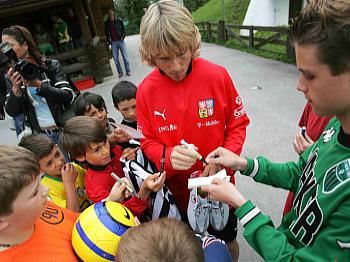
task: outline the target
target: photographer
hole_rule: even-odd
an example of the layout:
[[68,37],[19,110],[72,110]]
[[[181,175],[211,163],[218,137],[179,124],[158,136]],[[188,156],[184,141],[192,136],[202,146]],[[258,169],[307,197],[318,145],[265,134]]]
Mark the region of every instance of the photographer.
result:
[[7,74],[7,87],[8,97],[5,109],[8,114],[14,118],[21,130],[17,130],[17,136],[20,138],[23,134],[34,133],[46,133],[54,143],[58,143],[58,128],[63,126],[65,119],[64,114],[74,100],[76,95],[71,87],[60,63],[56,60],[47,58],[40,53],[36,44],[30,32],[24,27],[16,25],[6,28],[2,31],[2,40],[1,51],[9,57],[9,60],[14,60],[15,64],[9,67]]

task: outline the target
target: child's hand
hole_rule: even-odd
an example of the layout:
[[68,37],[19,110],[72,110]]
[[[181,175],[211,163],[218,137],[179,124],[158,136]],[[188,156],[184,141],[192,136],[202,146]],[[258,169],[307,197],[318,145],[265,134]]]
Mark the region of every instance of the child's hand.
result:
[[74,167],[73,164],[70,163],[66,163],[61,169],[61,174],[63,182],[66,183],[74,184],[78,176],[78,173]]
[[117,181],[112,188],[109,195],[106,199],[106,201],[110,201],[119,202],[123,201],[125,198],[126,185],[123,183]]
[[131,160],[135,160],[136,158],[136,153],[139,148],[125,148],[123,151],[122,158],[123,158],[128,161]]
[[120,128],[116,128],[114,131],[114,138],[118,143],[122,143],[127,142],[131,139],[131,136],[122,129]]
[[166,175],[164,171],[160,177],[159,178],[159,173],[156,173],[147,177],[144,181],[141,187],[139,194],[141,199],[147,199],[149,196],[151,192],[156,192],[160,190],[164,185]]
[[[131,188],[133,188],[132,185],[132,184],[129,179],[128,179],[125,177],[121,178],[121,179],[125,184]],[[126,199],[132,196],[132,192],[130,192],[127,188],[124,193],[124,198]]]
[[300,133],[298,132],[294,137],[294,142],[293,140],[294,147],[294,151],[300,155],[301,154],[308,148],[312,146],[314,143],[314,141],[308,136],[306,132],[305,132],[304,136]]

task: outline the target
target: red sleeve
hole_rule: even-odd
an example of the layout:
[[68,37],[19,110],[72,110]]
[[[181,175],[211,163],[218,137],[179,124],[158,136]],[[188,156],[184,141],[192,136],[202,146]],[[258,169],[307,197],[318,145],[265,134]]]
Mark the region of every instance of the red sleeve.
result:
[[237,154],[240,155],[246,136],[246,129],[250,122],[247,116],[241,99],[237,92],[231,79],[226,71],[225,78],[225,89],[227,97],[227,101],[226,124],[225,139],[223,147],[224,147]]
[[86,193],[89,199],[94,203],[100,202],[102,200],[106,198],[109,194],[115,182],[115,180],[111,177],[109,173],[103,173],[101,172],[95,175],[93,170],[88,170],[87,174],[86,172],[85,185]]
[[143,200],[138,198],[134,196],[131,197],[131,198],[121,203],[130,210],[134,216],[139,216],[143,214],[147,207],[148,203],[146,200]]
[[303,112],[299,121],[299,127],[304,127],[304,126],[306,127],[308,123],[308,118],[310,113],[311,107],[309,103],[307,103],[304,108],[303,111]]

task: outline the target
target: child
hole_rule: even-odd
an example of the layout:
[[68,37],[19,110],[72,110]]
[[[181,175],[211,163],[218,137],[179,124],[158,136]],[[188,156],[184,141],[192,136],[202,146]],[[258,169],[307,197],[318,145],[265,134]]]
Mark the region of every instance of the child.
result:
[[[85,179],[85,184],[86,192],[90,200],[94,202],[100,201],[106,198],[109,194],[116,181],[111,175],[113,171],[118,177],[124,177],[124,175],[120,161],[120,157],[122,156],[122,152],[119,146],[111,148],[106,135],[105,129],[96,118],[78,116],[67,121],[60,137],[60,142],[63,148],[70,154],[72,158],[87,164],[88,168]],[[134,196],[122,203],[135,215],[138,216],[142,214],[147,207],[147,199],[152,191],[158,191],[164,186],[165,175],[154,174],[146,178],[140,189],[139,198]]]
[[203,237],[195,235],[185,223],[175,219],[161,218],[161,219],[148,222],[129,229],[122,237],[119,243],[116,260],[120,262],[131,262],[146,261],[159,262],[165,261],[182,262],[200,262],[204,261],[209,262],[231,262],[232,258],[226,246],[219,240],[211,236]]
[[[73,108],[76,116],[83,116],[92,117],[96,118],[101,121],[102,125],[106,126],[106,130],[108,138],[108,140],[112,147],[118,144],[123,144],[128,142],[132,138],[123,130],[115,126],[116,120],[107,116],[108,112],[103,97],[97,94],[86,92],[78,97],[73,104]],[[127,160],[135,160],[135,149],[126,148],[123,151],[123,157]]]
[[280,226],[276,229],[269,217],[263,214],[251,201],[247,201],[232,184],[216,179],[208,188],[201,188],[210,193],[212,198],[233,205],[236,209],[236,214],[244,229],[244,236],[249,244],[260,254],[265,261],[349,261],[350,254],[349,250],[350,230],[349,216],[350,210],[350,51],[349,47],[350,37],[350,2],[339,0],[311,0],[297,18],[292,21],[290,31],[295,46],[297,67],[301,74],[297,89],[302,92],[318,116],[335,115],[319,139],[301,155],[298,162],[274,163],[261,156],[255,159],[243,158],[223,148],[211,152],[206,159],[208,163],[223,165],[239,171],[244,175],[252,177],[255,181],[289,190],[295,194],[292,210],[284,216]]
[[39,166],[37,159],[32,152],[24,148],[15,146],[0,146],[0,160],[1,164],[0,173],[0,261],[78,261],[71,246],[71,234],[74,223],[78,215],[68,210],[59,207],[47,201],[48,189],[40,183]]
[[112,92],[112,97],[115,108],[121,113],[123,117],[122,124],[127,125],[137,130],[137,124],[136,101],[136,95],[137,87],[132,83],[128,81],[120,81],[113,87]]
[[23,137],[20,142],[19,145],[33,152],[39,160],[40,172],[44,173],[41,183],[49,188],[49,197],[55,204],[61,207],[67,208],[72,211],[77,212],[82,211],[90,205],[85,193],[84,182],[84,178],[86,170],[74,163],[65,163],[64,158],[59,148],[46,136],[42,134],[33,134],[28,136]]

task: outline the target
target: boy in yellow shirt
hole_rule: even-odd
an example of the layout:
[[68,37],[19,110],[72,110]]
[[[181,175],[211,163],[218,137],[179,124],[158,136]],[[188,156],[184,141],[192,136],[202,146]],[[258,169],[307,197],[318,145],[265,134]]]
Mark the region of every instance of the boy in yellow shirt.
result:
[[84,182],[84,178],[86,170],[74,163],[65,163],[64,158],[60,150],[47,136],[40,134],[35,134],[23,137],[19,144],[19,146],[26,148],[35,154],[39,161],[40,168],[40,172],[44,174],[41,181],[42,184],[49,188],[48,197],[58,206],[63,207],[75,212],[81,212],[90,205],[85,192]]

